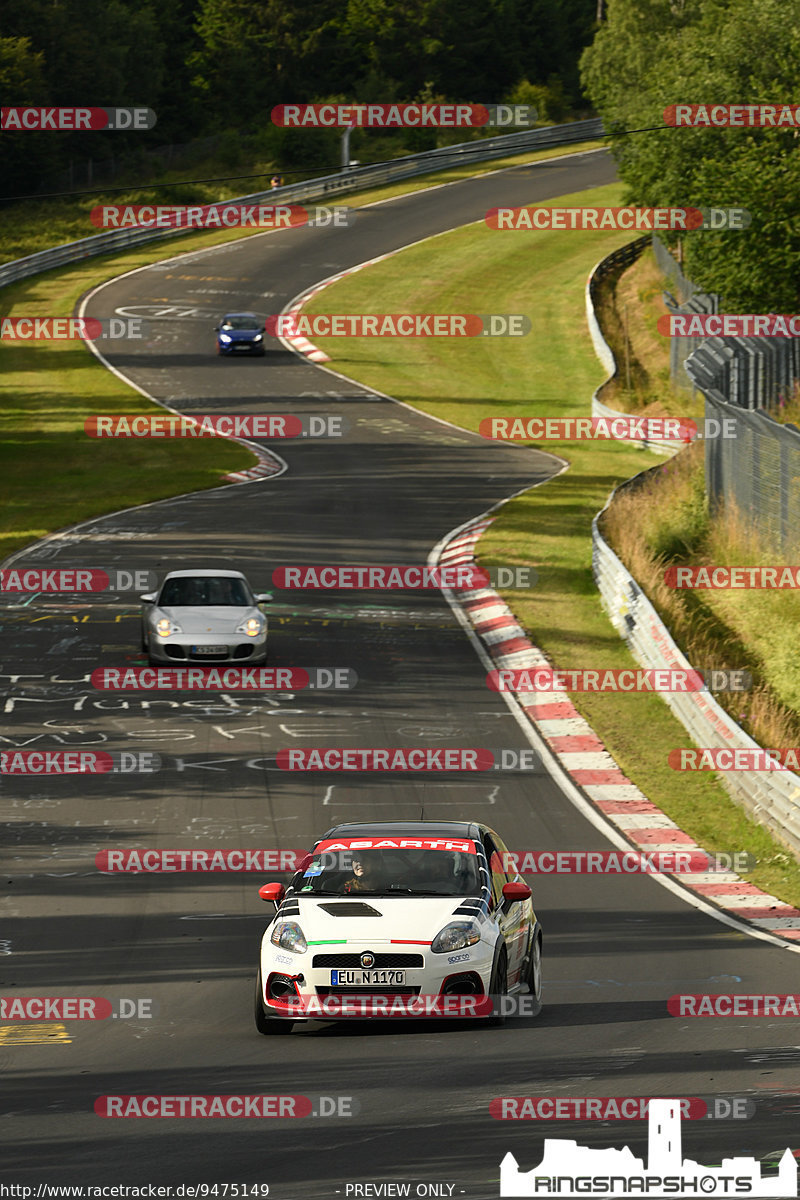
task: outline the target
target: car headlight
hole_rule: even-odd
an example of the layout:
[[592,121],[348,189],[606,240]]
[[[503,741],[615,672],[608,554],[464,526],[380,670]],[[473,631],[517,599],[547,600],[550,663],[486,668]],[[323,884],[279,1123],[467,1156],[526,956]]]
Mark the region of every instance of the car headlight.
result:
[[431,944],[431,950],[435,953],[449,953],[475,944],[481,940],[480,930],[470,921],[456,921],[448,924],[436,935]]
[[236,632],[245,634],[251,637],[256,637],[264,630],[264,622],[262,618],[254,616],[247,619],[237,628]]
[[277,924],[273,930],[270,939],[273,944],[283,949],[299,954],[307,952],[307,942],[300,926],[294,922],[285,921]]
[[220,342],[228,343],[232,340],[229,334],[221,333],[220,332],[219,337]]
[[161,617],[156,624],[156,632],[160,637],[165,638],[175,634],[183,633],[181,627],[167,617]]
[[259,334],[255,335],[253,339],[254,342],[258,342],[262,341],[263,337],[263,335],[259,333]]

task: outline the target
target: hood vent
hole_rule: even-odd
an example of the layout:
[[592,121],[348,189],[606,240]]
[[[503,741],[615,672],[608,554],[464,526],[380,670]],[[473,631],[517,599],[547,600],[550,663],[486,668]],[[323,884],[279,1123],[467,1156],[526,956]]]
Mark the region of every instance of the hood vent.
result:
[[336,917],[379,917],[383,915],[364,901],[359,902],[327,903],[321,903],[317,906],[330,915]]

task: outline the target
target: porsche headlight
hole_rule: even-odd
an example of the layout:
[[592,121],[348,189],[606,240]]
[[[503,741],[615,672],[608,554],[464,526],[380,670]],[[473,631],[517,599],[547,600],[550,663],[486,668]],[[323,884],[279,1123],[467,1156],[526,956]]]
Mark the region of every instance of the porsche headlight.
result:
[[181,627],[167,617],[161,617],[156,624],[156,632],[161,638],[166,638],[174,634],[178,634],[182,632]]
[[276,946],[299,954],[307,951],[307,942],[300,926],[294,922],[284,921],[276,924],[271,934],[270,941]]
[[475,944],[481,940],[480,931],[472,921],[456,921],[448,924],[436,935],[431,944],[431,950],[435,953],[450,953]]
[[252,616],[244,621],[237,628],[236,632],[243,633],[251,637],[256,637],[264,630],[264,622],[263,618],[256,616]]

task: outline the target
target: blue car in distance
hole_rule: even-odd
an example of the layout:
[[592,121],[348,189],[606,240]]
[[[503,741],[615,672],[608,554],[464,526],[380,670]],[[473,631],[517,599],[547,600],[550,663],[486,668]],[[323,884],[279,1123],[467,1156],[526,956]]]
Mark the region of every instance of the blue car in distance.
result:
[[224,316],[220,325],[216,326],[217,334],[217,352],[221,355],[248,353],[263,356],[265,352],[263,320],[254,313],[243,312],[241,313],[229,313]]

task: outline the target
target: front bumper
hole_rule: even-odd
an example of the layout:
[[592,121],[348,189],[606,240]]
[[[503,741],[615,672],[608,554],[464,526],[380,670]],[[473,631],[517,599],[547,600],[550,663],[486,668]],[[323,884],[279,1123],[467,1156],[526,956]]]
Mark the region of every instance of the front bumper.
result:
[[[359,958],[362,948],[348,945],[348,953],[339,955],[321,953],[313,946],[303,955],[284,953],[269,943],[269,950],[262,953],[261,968],[263,1006],[267,1016],[294,1021],[316,1019],[328,1020],[357,1016],[381,1018],[383,1007],[386,1015],[402,1015],[394,1000],[422,1005],[432,998],[480,997],[488,993],[492,962],[488,947],[481,944],[455,955],[433,954],[427,945],[414,955],[392,954],[390,948],[372,943],[362,949],[375,953],[377,970],[404,969],[404,983],[332,986],[332,971],[351,969],[351,961]],[[360,999],[374,996],[377,1003],[367,1005],[368,1011],[361,1012]],[[403,959],[415,957],[420,962],[419,966],[404,965]],[[335,1010],[339,1000],[344,1011],[338,1014]],[[447,1015],[443,1011],[429,1015]],[[310,1007],[306,1015],[303,1005]]]
[[[154,661],[169,665],[192,663],[196,664],[253,665],[266,663],[267,645],[267,631],[257,637],[250,638],[242,634],[176,634],[164,639],[151,632],[149,639],[149,656]],[[198,647],[220,648],[220,653],[203,653]]]

